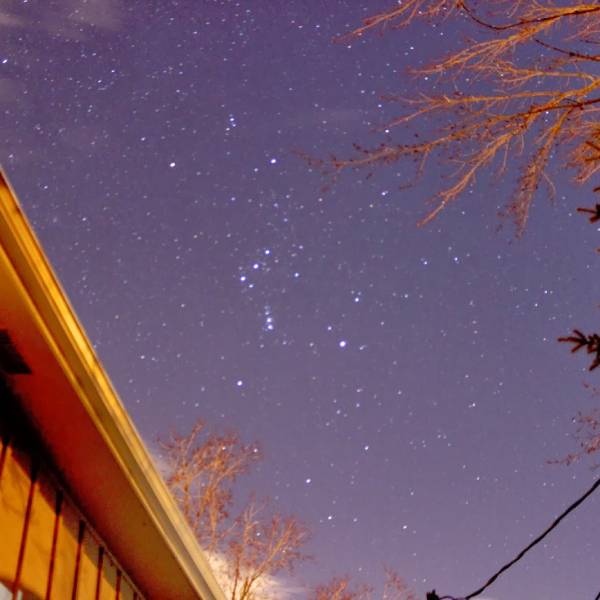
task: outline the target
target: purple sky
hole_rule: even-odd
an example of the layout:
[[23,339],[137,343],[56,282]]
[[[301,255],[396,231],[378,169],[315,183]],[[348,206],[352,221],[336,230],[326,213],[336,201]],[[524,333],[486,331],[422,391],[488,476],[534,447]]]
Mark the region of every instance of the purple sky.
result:
[[[311,583],[346,573],[376,585],[383,580],[382,564],[392,565],[421,594],[428,588],[458,595],[473,591],[592,483],[589,463],[566,468],[545,463],[574,449],[572,416],[598,404],[583,388],[588,363],[554,340],[577,326],[588,332],[597,324],[598,283],[597,232],[574,208],[591,202],[589,189],[575,189],[559,177],[556,203],[538,199],[525,238],[516,241],[510,226],[498,231],[497,209],[510,193],[510,181],[477,187],[425,229],[415,228],[429,192],[438,185],[435,164],[420,188],[398,191],[408,173],[394,166],[370,179],[348,173],[330,192],[322,193],[323,179],[292,153],[297,149],[319,156],[350,151],[352,142],[377,143],[371,129],[394,116],[395,106],[379,102],[380,94],[414,89],[404,70],[443,50],[443,36],[427,26],[365,38],[349,46],[332,43],[332,37],[391,3],[307,0],[226,2],[114,0],[10,1],[0,7],[0,159],[112,380],[145,440],[172,427],[184,429],[199,416],[218,426],[233,426],[264,445],[266,459],[248,484],[306,521],[315,533],[309,549],[318,559],[297,571],[296,583]],[[535,551],[496,583],[487,596],[495,600],[591,598],[600,590],[600,497],[592,498]]]

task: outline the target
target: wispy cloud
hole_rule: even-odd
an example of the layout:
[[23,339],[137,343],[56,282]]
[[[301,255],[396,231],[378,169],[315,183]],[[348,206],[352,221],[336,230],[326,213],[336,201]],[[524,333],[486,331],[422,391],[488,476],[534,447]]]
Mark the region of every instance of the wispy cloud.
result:
[[23,20],[15,15],[11,14],[4,9],[0,8],[0,27],[12,27],[12,28],[25,26]]
[[[258,581],[255,592],[257,600],[294,600],[301,596],[305,597],[307,592],[306,588],[295,585],[291,582],[282,577],[265,576]],[[218,553],[205,553],[209,563],[219,583],[226,593],[231,591],[231,586],[232,582],[230,568],[225,556]]]
[[5,8],[0,8],[0,28],[18,28],[38,30],[44,31],[53,36],[59,38],[78,41],[85,40],[93,30],[112,32],[120,30],[125,24],[125,13],[123,0],[63,0],[51,7],[42,7],[34,12],[23,8],[16,11],[10,12]]
[[5,79],[0,79],[0,102],[7,103],[15,102],[19,101],[23,93],[24,85],[20,83],[13,80],[3,78]]
[[68,16],[72,22],[97,28],[115,31],[122,27],[124,19],[124,12],[120,0],[90,0],[84,1],[76,0],[72,0],[67,3]]

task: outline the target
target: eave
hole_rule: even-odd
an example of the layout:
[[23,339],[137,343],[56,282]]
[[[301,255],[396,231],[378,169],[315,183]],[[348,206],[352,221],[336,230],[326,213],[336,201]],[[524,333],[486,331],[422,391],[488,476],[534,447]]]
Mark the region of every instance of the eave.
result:
[[125,410],[64,293],[4,174],[0,170],[0,328],[7,328],[15,345],[31,370],[31,374],[14,375],[12,383],[39,432],[52,460],[76,501],[124,568],[148,598],[221,600],[225,599],[200,548],[169,493],[144,444]]

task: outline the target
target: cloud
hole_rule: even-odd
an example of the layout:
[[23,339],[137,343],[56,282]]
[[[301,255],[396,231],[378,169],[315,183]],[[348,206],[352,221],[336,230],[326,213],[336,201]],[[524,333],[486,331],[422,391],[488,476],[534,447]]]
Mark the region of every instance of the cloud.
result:
[[154,465],[157,469],[162,477],[165,478],[169,475],[169,466],[167,461],[158,442],[155,440],[144,439],[143,440],[146,447],[152,459]]
[[[262,578],[257,584],[255,594],[256,600],[292,600],[300,595],[305,597],[306,593],[306,588],[297,586],[281,577],[268,576]],[[226,558],[222,554],[205,552],[205,555],[219,583],[227,595],[231,588],[231,577]]]
[[38,30],[44,31],[52,36],[68,40],[83,41],[94,30],[113,32],[120,30],[125,24],[125,13],[123,0],[62,0],[56,5],[51,7],[43,6],[34,13],[30,12],[12,13],[0,7],[0,28],[18,28]]
[[362,121],[367,113],[364,109],[350,108],[326,108],[317,112],[316,116],[319,121],[336,125]]
[[25,86],[22,83],[9,79],[4,78],[0,80],[0,102],[5,103],[15,103],[21,100]]
[[124,20],[124,15],[120,0],[90,0],[84,1],[76,0],[72,0],[71,5],[72,10],[69,11],[69,17],[72,22],[96,28],[115,31],[121,28]]
[[370,111],[359,108],[344,108],[322,107],[315,109],[295,114],[287,119],[287,123],[292,127],[300,127],[302,128],[318,126],[328,128],[338,128],[359,127],[370,115],[374,115],[374,111]]
[[[306,597],[306,588],[295,584],[291,581],[283,577],[266,576],[260,579],[256,587],[255,600],[296,600]],[[208,552],[203,549],[204,555],[208,561],[217,580],[227,597],[231,587],[231,571],[226,558],[222,553],[214,552]],[[155,466],[164,479],[168,475],[169,467],[159,446],[156,442],[149,442],[145,440],[146,445]]]
[[20,18],[15,15],[10,14],[3,9],[0,9],[0,27],[21,27],[25,24]]
[[63,143],[70,148],[74,148],[79,151],[89,153],[103,149],[103,142],[107,139],[108,135],[101,127],[87,124],[76,126],[74,125],[67,128],[61,128],[57,137]]
[[124,24],[124,12],[122,8],[121,0],[89,0],[85,1],[77,0],[64,0],[56,10],[48,10],[39,17],[39,26],[50,34],[68,40],[82,41],[86,39],[93,30],[98,30],[112,32],[119,30]]

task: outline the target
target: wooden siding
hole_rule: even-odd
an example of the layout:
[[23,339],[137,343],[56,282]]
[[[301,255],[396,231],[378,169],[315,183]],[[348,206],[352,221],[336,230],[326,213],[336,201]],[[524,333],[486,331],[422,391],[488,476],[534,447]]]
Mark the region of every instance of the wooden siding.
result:
[[[46,447],[41,456],[53,462],[52,474],[60,474],[59,481],[70,491],[74,504],[65,503],[54,522],[51,554],[61,558],[50,564],[48,576],[53,588],[61,581],[61,598],[72,599],[72,579],[73,541],[79,549],[79,511],[72,525],[67,526],[68,509],[77,507],[102,538],[110,553],[119,559],[121,569],[147,597],[163,600],[226,600],[196,539],[184,519],[103,368],[55,275],[3,172],[0,167],[0,373],[9,377],[20,406]],[[117,568],[115,592],[129,599],[135,591],[123,573],[120,580]],[[27,461],[36,454],[26,453],[22,461],[25,468],[26,503],[29,496]],[[20,553],[21,528],[8,532]],[[15,570],[4,562],[1,567],[12,579]],[[41,506],[33,487],[32,505]],[[4,585],[0,590],[0,600],[7,599]],[[101,582],[98,593],[111,589]],[[22,517],[26,508],[14,514],[16,520]]]
[[45,460],[43,448],[38,441],[34,430],[19,411],[18,403],[0,374],[0,567],[0,598],[3,592],[14,599],[33,600],[141,600],[142,596],[59,482],[57,474]]

